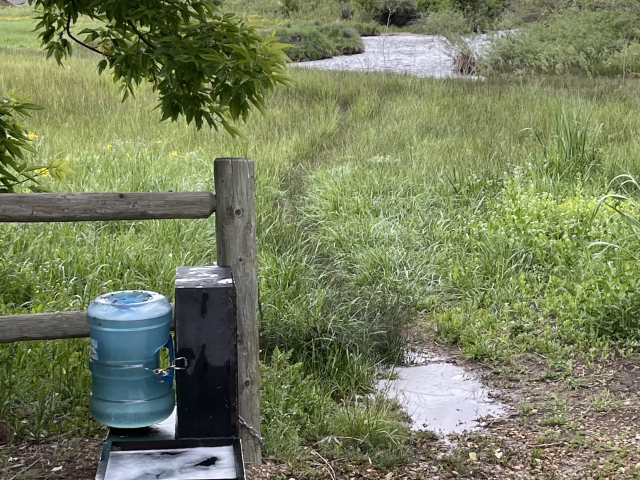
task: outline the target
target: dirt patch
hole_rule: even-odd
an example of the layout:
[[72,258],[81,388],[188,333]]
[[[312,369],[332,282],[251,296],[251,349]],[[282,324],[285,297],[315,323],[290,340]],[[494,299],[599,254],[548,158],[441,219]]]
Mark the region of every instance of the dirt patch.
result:
[[55,442],[40,444],[25,442],[17,442],[12,445],[0,447],[0,480],[33,480],[37,479],[66,480],[93,480],[95,476],[102,446],[102,439],[94,438],[88,439],[82,438],[80,439],[65,439]]
[[485,384],[499,392],[499,400],[510,407],[510,413],[502,418],[488,420],[482,431],[449,437],[453,448],[442,458],[451,462],[449,471],[444,470],[437,478],[597,479],[640,478],[640,436],[638,426],[640,415],[640,359],[618,357],[589,364],[575,360],[559,363],[540,355],[524,355],[506,364],[495,367],[465,359],[457,350],[433,344],[426,349],[431,353],[435,352],[453,363],[475,372]]
[[290,469],[285,465],[275,463],[267,460],[263,465],[246,465],[246,472],[247,480],[268,480],[276,478],[289,478]]
[[[488,423],[487,428],[477,439],[482,454],[489,462],[512,456],[511,461],[496,461],[512,478],[583,478],[587,479],[640,478],[640,437],[637,426],[640,413],[638,367],[638,359],[617,358],[592,365],[573,364],[568,367],[555,365],[543,357],[519,358],[513,365],[491,370],[485,368],[483,379],[492,386],[500,388],[513,407],[511,416]],[[500,459],[495,458],[497,443],[506,447]]]

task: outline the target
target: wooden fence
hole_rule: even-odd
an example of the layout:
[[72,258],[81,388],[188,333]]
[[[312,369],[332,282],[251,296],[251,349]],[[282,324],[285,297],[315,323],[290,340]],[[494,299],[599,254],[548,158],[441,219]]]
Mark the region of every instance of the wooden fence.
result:
[[[242,427],[240,434],[242,440],[245,460],[250,463],[261,463],[259,400],[260,396],[257,306],[257,280],[254,165],[250,159],[236,158],[218,158],[214,162],[215,195],[209,192],[117,193],[78,193],[0,194],[0,222],[61,222],[206,218],[215,213],[217,265],[231,267],[237,292],[238,350],[238,412],[250,428]],[[88,337],[89,331],[84,310],[37,314],[0,316],[0,343],[23,341]]]

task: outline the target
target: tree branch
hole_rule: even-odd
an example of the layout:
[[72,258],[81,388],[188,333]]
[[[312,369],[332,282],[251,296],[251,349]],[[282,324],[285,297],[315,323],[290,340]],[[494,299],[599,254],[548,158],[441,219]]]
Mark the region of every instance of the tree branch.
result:
[[70,28],[70,22],[71,20],[70,15],[67,19],[66,30],[67,33],[70,38],[77,43],[85,48],[90,50],[94,52],[109,58],[109,55],[108,55],[93,47],[87,44],[86,44],[78,39],[71,33]]
[[139,38],[143,42],[149,47],[154,49],[157,47],[152,42],[148,41],[144,35],[139,31],[135,25],[132,20],[128,20],[129,25]]

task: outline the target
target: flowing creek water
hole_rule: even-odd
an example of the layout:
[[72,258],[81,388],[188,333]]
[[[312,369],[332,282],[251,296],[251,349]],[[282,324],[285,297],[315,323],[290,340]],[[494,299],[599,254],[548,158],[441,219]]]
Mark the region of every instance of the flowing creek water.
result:
[[394,368],[392,378],[381,380],[377,386],[378,390],[389,398],[395,398],[402,404],[412,420],[412,430],[429,430],[445,435],[479,429],[482,425],[482,419],[490,417],[499,417],[506,414],[506,407],[492,399],[492,391],[485,386],[472,374],[466,371],[462,367],[451,364],[440,358],[429,359],[424,357],[418,357],[418,365]]
[[[444,78],[457,76],[452,71],[452,53],[443,36],[429,35],[384,35],[372,37],[363,37],[365,52],[361,54],[334,57],[329,59],[296,63],[300,67],[333,70],[380,71],[399,73],[406,73],[418,76]],[[492,40],[484,34],[467,40],[474,51],[479,52]]]

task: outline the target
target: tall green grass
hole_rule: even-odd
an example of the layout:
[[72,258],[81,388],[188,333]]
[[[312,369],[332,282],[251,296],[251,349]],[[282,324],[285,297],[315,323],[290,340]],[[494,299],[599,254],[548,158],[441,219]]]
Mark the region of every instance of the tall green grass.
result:
[[[632,347],[639,341],[632,329],[617,328],[616,319],[625,301],[634,304],[638,267],[622,259],[591,256],[589,242],[614,239],[622,227],[606,216],[591,217],[597,198],[608,191],[608,180],[622,171],[638,175],[639,86],[568,77],[488,82],[441,81],[386,74],[361,74],[292,70],[296,85],[272,94],[266,116],[253,115],[243,127],[247,139],[235,139],[207,130],[197,132],[181,122],[159,124],[153,93],[142,87],[134,99],[121,104],[114,84],[97,74],[94,59],[85,54],[59,69],[36,51],[0,47],[0,91],[17,89],[45,107],[31,122],[39,157],[68,158],[75,173],[47,185],[54,191],[126,191],[213,190],[212,161],[218,156],[248,156],[256,161],[260,324],[264,371],[263,418],[268,454],[282,458],[294,455],[301,442],[344,437],[355,439],[340,444],[353,453],[377,450],[383,464],[402,457],[406,428],[379,399],[363,405],[363,396],[370,395],[377,365],[402,359],[407,333],[420,317],[423,328],[446,340],[458,342],[470,357],[505,360],[522,352],[537,351],[560,361],[580,352],[602,352],[613,347]],[[82,309],[100,292],[125,288],[148,288],[172,297],[175,266],[214,263],[215,228],[211,220],[0,225],[0,314]],[[0,415],[22,439],[45,440],[55,435],[93,435],[99,428],[88,415],[89,378],[86,340],[24,343],[0,346]],[[546,174],[544,164],[559,151],[556,136],[574,143],[556,123],[566,111],[570,130],[586,125],[584,144],[597,140],[598,166],[589,176]]]

